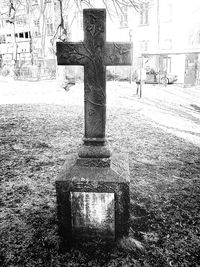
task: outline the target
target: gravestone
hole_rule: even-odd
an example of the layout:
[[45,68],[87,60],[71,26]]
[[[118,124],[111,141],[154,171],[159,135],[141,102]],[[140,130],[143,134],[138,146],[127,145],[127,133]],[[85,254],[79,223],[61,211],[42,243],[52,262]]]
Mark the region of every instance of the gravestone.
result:
[[114,240],[128,234],[129,214],[129,174],[128,157],[124,154],[111,154],[108,148],[105,136],[106,116],[106,66],[111,65],[131,65],[131,43],[118,43],[106,42],[106,11],[103,9],[83,9],[84,42],[57,42],[57,59],[58,65],[84,65],[84,124],[85,128],[82,146],[76,155],[69,155],[56,181],[57,203],[57,209],[59,229],[59,233],[64,246],[69,246],[78,240],[95,238]]

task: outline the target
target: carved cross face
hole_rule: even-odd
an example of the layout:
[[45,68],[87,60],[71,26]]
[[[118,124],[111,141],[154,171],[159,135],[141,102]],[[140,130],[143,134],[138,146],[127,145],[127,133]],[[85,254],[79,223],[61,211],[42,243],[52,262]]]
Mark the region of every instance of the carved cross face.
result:
[[57,43],[57,57],[58,65],[84,65],[84,85],[85,117],[85,127],[84,142],[85,144],[89,143],[93,145],[104,145],[105,139],[106,109],[106,66],[111,65],[132,65],[132,50],[131,43],[116,43],[106,42],[106,9],[84,9],[83,12],[84,38],[84,42],[80,42],[76,43],[72,42],[68,42],[64,43],[60,42]]

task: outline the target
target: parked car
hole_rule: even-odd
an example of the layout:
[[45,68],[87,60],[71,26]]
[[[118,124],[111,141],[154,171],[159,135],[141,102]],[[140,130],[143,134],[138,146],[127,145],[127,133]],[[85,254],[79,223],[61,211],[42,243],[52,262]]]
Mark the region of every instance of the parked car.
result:
[[158,84],[160,83],[164,85],[171,84],[175,83],[178,79],[177,75],[176,75],[169,73],[160,72],[156,72],[152,69],[150,69],[150,70],[146,72],[146,79],[145,83],[150,84]]

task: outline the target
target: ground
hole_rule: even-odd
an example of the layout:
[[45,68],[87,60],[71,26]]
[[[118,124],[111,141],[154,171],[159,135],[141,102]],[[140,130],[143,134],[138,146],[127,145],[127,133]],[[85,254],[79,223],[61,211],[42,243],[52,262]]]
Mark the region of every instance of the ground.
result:
[[200,155],[200,107],[199,103],[200,93],[200,87],[184,88],[180,86],[171,85],[164,87],[157,85],[144,85],[142,99],[135,96],[136,86],[127,82],[107,82],[107,138],[111,151],[126,151],[129,155],[131,186],[131,242],[124,240],[117,246],[108,248],[97,242],[94,246],[84,245],[67,253],[60,253],[58,245],[56,206],[55,180],[65,160],[66,155],[77,151],[83,134],[83,84],[76,84],[67,92],[54,81],[26,82],[1,79],[0,84],[0,160],[1,164],[0,175],[1,182],[0,261],[1,266],[144,266],[200,266]]

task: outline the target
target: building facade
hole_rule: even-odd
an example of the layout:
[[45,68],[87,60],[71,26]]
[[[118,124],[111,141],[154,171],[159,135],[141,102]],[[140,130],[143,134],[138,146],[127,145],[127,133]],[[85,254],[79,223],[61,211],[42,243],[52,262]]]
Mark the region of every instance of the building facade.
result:
[[200,8],[200,2],[196,0],[187,1],[171,0],[155,0],[142,5],[144,5],[139,14],[135,12],[135,17],[137,17],[137,21],[132,25],[134,34],[133,42],[135,49],[135,54],[137,58],[143,56],[144,64],[148,67],[155,69],[156,72],[160,71],[161,72],[165,71],[168,73],[172,73],[178,76],[178,83],[192,85],[199,84],[200,41],[199,39],[200,25],[200,17],[198,16]]
[[[15,72],[15,75],[19,75],[19,71],[25,75],[25,76],[32,75],[38,78],[38,74],[43,76],[47,75],[51,71],[55,73],[56,62],[55,59],[55,55],[51,41],[54,35],[58,22],[55,15],[58,9],[58,3],[56,3],[52,0],[31,0],[28,2],[22,0],[10,10],[10,5],[7,1],[3,1],[0,5],[3,14],[0,17],[0,51],[1,67],[3,68],[2,72]],[[38,68],[39,70],[42,73],[38,73]]]
[[[117,13],[113,5],[113,1],[107,1],[107,41],[131,41],[133,44],[133,64],[130,72],[130,67],[108,67],[108,72],[113,76],[120,77],[127,79],[136,69],[140,68],[142,63],[146,68],[151,68],[156,71],[172,73],[178,76],[178,82],[195,85],[200,83],[199,73],[200,57],[200,19],[199,14],[200,8],[200,4],[199,0],[188,0],[184,1],[176,0],[150,0],[144,2],[136,9],[124,5]],[[55,44],[59,37],[63,40],[79,41],[83,40],[83,21],[82,8],[88,8],[88,5],[77,6],[74,1],[66,0],[62,0],[62,10],[63,24],[65,31],[60,27],[61,21],[61,15],[60,4],[58,0],[31,0],[29,1],[21,0],[14,10],[9,8],[9,0],[2,0],[0,7],[4,15],[0,15],[0,67],[11,64],[15,62],[20,68],[32,65],[38,75],[38,68],[44,72],[51,71],[55,73],[56,68],[62,69],[60,80],[65,79],[65,75],[83,76],[83,69],[76,67],[56,67]],[[98,1],[90,0],[91,5],[96,8],[105,8],[105,1]]]

